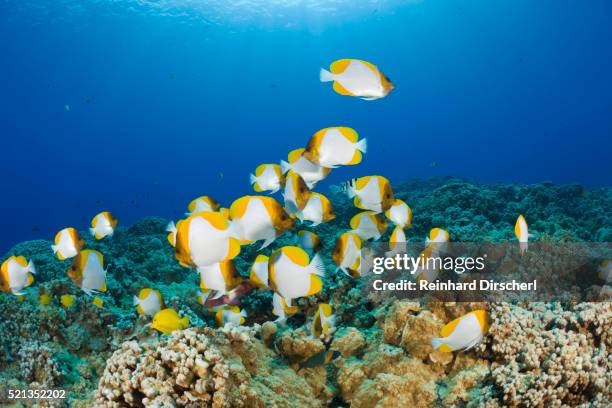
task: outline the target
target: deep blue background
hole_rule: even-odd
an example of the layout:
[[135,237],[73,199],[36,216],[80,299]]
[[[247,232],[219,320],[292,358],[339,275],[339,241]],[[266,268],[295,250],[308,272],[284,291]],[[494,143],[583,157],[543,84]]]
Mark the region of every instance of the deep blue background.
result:
[[[301,25],[293,15],[288,28],[281,19],[268,18],[266,24],[215,22],[128,10],[125,4],[91,6],[77,15],[54,2],[37,1],[48,14],[17,1],[0,1],[0,137],[2,142],[0,165],[0,253],[21,240],[52,237],[63,226],[87,227],[92,216],[100,210],[112,210],[124,225],[149,214],[177,218],[192,197],[209,193],[228,206],[235,197],[251,192],[247,176],[257,164],[285,159],[287,151],[304,145],[312,133],[325,126],[349,125],[369,140],[369,150],[362,165],[333,171],[330,182],[371,174],[383,174],[396,182],[415,177],[450,175],[466,177],[476,181],[581,183],[588,186],[610,186],[612,182],[612,17],[610,1],[434,1],[377,9],[355,16],[344,10]],[[362,58],[377,64],[398,87],[387,99],[371,102],[340,96],[318,81],[318,68],[344,57]]]

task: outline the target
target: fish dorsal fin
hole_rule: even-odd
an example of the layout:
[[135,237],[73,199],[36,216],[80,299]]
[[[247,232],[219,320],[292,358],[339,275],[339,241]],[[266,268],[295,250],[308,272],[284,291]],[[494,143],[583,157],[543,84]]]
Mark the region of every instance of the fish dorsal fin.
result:
[[146,288],[141,290],[139,297],[140,300],[145,300],[149,295],[151,291],[151,289],[150,288]]
[[304,148],[300,148],[298,149],[292,150],[288,155],[288,162],[292,164],[298,160],[302,155],[305,150]]
[[253,196],[244,196],[233,202],[230,208],[230,219],[234,220],[242,218],[246,212],[249,203]]
[[480,325],[481,330],[483,334],[487,332],[489,327],[488,319],[488,315],[487,311],[483,310],[477,310],[473,312],[472,312],[477,318]]
[[25,267],[29,264],[24,256],[18,256],[14,258],[16,259],[15,260],[20,266]]
[[438,348],[438,351],[446,353],[450,353],[454,351],[449,346],[444,343]]
[[255,175],[257,176],[261,176],[267,167],[268,166],[270,166],[267,164],[262,164],[258,166],[257,167],[255,170]]
[[517,219],[516,223],[515,224],[515,234],[517,238],[521,238],[521,223],[526,223],[524,216],[521,213]]
[[262,254],[258,254],[254,262],[256,263],[261,262],[268,262],[269,258],[268,256]]
[[220,213],[210,212],[201,212],[197,215],[209,222],[209,224],[215,228],[215,229],[223,231],[227,229],[228,226],[227,221]]
[[374,72],[374,73],[379,74],[380,72],[378,68],[376,66],[369,62],[364,60],[360,60],[358,61],[362,63],[366,66]]
[[441,329],[440,333],[440,337],[448,337],[453,332],[460,321],[462,319],[467,315],[465,315],[455,319],[448,323]]
[[342,59],[335,61],[330,65],[330,69],[333,74],[340,74],[344,72],[350,63],[351,63],[352,59]]
[[368,183],[371,180],[372,176],[367,176],[363,177],[356,179],[355,184],[355,190],[360,190],[364,188]]
[[336,80],[333,84],[333,89],[339,94],[349,96],[354,96],[354,94],[349,91],[345,88],[337,81]]
[[356,143],[358,140],[358,134],[353,128],[347,127],[337,127],[338,131],[348,140],[351,142]]
[[300,266],[307,266],[310,262],[308,254],[300,248],[295,246],[287,246],[282,248],[282,253],[290,259],[294,263]]
[[352,217],[349,224],[352,229],[355,230],[357,229],[360,223],[361,219],[361,218],[364,214],[363,212],[361,213],[359,213]]

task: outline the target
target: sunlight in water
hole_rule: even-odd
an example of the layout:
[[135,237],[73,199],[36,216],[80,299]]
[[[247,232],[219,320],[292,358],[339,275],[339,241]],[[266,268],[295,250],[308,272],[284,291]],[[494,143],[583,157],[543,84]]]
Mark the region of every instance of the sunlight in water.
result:
[[179,18],[186,22],[199,22],[203,21],[214,24],[277,29],[298,29],[306,27],[314,27],[360,19],[367,17],[375,17],[394,12],[398,7],[420,3],[424,0],[234,0],[95,0],[87,2],[80,0],[30,0],[10,2],[12,8],[25,12],[31,17],[33,13],[44,19],[65,19],[71,17],[91,16],[108,14],[113,15],[123,15],[127,12],[131,12],[146,15]]

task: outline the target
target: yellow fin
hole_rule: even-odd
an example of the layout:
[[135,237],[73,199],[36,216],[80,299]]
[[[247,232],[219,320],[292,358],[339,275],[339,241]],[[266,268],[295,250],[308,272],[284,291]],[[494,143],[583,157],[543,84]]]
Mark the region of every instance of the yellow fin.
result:
[[356,148],[353,157],[347,164],[348,165],[354,165],[359,164],[362,160],[362,152],[357,149]]
[[358,134],[353,128],[347,127],[338,127],[338,129],[343,135],[348,140],[354,143],[358,142]]
[[106,281],[104,281],[102,287],[100,289],[101,292],[106,292],[107,290]]
[[322,281],[320,277],[316,275],[312,274],[310,276],[310,286],[309,290],[305,296],[310,296],[315,294],[321,291],[322,287]]
[[302,155],[305,150],[304,148],[300,148],[292,151],[288,154],[288,161],[289,163],[293,163],[299,159]]
[[302,249],[298,247],[292,246],[287,246],[282,248],[282,253],[285,255],[294,263],[301,266],[307,266],[310,262],[308,254]]
[[380,73],[379,69],[374,65],[371,63],[367,61],[361,60],[357,60],[362,63],[372,70],[374,72],[378,74]]
[[349,96],[354,96],[354,94],[349,91],[342,86],[338,81],[334,81],[333,85],[333,89],[339,94]]
[[340,74],[345,71],[345,70],[348,66],[352,60],[350,59],[341,59],[336,61],[335,61],[330,65],[330,69],[333,74]]
[[355,230],[358,228],[361,217],[363,213],[359,213],[354,216],[351,219],[349,224],[350,224],[351,229]]
[[233,238],[229,238],[229,247],[228,254],[225,260],[229,260],[234,258],[240,253],[241,247],[240,243],[237,239]]
[[[244,196],[234,201],[230,207],[230,217],[232,220],[239,219],[243,217],[247,209],[248,204],[252,198],[254,200],[254,196]],[[255,183],[256,187],[259,184]],[[254,188],[257,192],[257,187]]]
[[444,342],[438,349],[438,351],[446,353],[450,353],[454,351],[446,344]]
[[457,318],[448,323],[441,329],[440,333],[440,337],[447,337],[452,333],[459,322],[464,316]]
[[261,192],[264,190],[259,186],[258,182],[256,182],[253,184],[253,188],[255,192]]
[[521,213],[517,219],[516,223],[515,224],[515,233],[516,237],[520,239],[521,238],[521,234],[520,227],[521,222],[526,223],[524,216]]
[[227,229],[227,221],[225,217],[219,213],[211,212],[202,212],[198,215],[206,220],[215,228],[222,231]]

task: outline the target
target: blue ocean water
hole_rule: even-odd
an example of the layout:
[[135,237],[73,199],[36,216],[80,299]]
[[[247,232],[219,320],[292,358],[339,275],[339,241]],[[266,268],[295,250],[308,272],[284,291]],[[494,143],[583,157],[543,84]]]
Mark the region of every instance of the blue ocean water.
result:
[[[249,0],[229,5],[222,1],[147,1],[1,0],[0,7],[0,136],[2,142],[0,220],[1,227],[0,252],[25,239],[52,239],[56,231],[70,225],[83,230],[97,211],[111,210],[124,225],[151,214],[178,219],[191,199],[207,193],[227,205],[235,198],[251,192],[248,175],[259,164],[285,159],[288,151],[305,145],[311,135],[320,128],[337,125],[353,126],[369,143],[369,149],[361,165],[335,170],[322,186],[363,175],[383,174],[396,183],[416,177],[451,175],[486,182],[525,183],[545,181],[609,187],[612,182],[612,46],[612,4],[607,1],[432,1],[327,1]],[[338,58],[361,58],[375,63],[398,87],[385,99],[370,102],[339,96],[318,80],[318,70]]]

